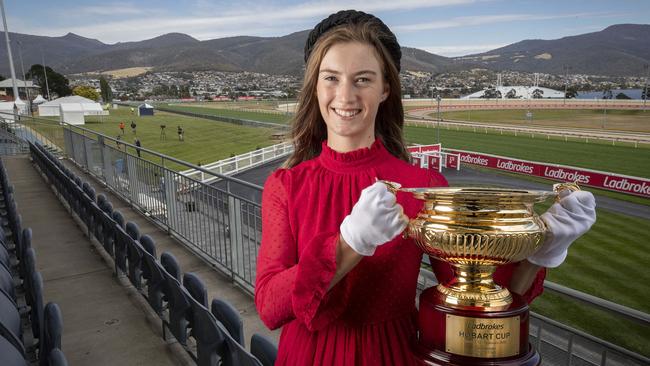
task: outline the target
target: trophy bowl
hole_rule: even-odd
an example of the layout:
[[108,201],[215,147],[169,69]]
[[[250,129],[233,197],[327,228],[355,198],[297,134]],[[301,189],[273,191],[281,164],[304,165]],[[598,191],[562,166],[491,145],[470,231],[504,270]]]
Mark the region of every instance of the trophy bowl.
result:
[[454,278],[448,282],[437,286],[440,295],[448,306],[465,309],[472,308],[487,311],[506,309],[512,302],[512,296],[508,290],[499,286],[493,281],[492,276],[498,265],[521,261],[535,252],[543,243],[546,226],[533,209],[534,204],[556,196],[556,192],[550,191],[472,187],[450,188],[403,188],[397,183],[384,181],[392,192],[406,192],[425,202],[416,218],[411,219],[404,235],[413,238],[415,243],[428,255],[451,264],[454,270]]

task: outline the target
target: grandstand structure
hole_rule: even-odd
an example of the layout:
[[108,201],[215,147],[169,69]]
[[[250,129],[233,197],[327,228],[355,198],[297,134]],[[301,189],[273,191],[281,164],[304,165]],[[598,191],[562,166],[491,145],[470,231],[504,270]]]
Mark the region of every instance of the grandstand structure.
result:
[[535,76],[534,83],[530,86],[523,86],[519,85],[515,86],[504,86],[502,82],[501,74],[497,74],[497,81],[494,87],[489,88],[461,97],[460,99],[535,99],[561,99],[565,98],[565,92],[543,87],[539,87],[539,74],[534,74]]
[[[142,152],[156,158],[146,160],[119,148],[112,138],[77,126],[63,125],[45,135],[32,130],[26,116],[5,132],[15,137],[1,141],[18,148],[5,148],[9,176],[16,178],[16,195],[24,216],[41,235],[38,249],[48,253],[38,264],[42,272],[50,271],[43,284],[54,291],[45,294],[45,300],[59,298],[64,322],[61,347],[71,364],[129,364],[150,365],[180,364],[217,365],[220,358],[225,365],[271,365],[279,333],[267,330],[257,316],[253,301],[256,260],[261,238],[261,183],[282,160],[269,159],[267,163],[229,176],[142,148]],[[532,314],[529,339],[540,352],[546,365],[650,365],[648,358],[537,314]],[[650,326],[650,316],[549,282],[545,290],[576,299],[613,315]],[[437,281],[430,271],[421,269],[419,289],[434,285]],[[183,166],[186,174],[166,168],[171,162]],[[134,149],[133,145],[121,141],[122,145]]]

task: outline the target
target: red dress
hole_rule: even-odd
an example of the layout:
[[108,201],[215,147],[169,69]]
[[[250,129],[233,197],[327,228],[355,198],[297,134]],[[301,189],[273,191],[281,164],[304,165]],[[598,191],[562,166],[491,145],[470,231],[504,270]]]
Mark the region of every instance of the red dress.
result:
[[[255,302],[262,321],[271,329],[282,328],[276,365],[409,365],[414,363],[409,344],[416,332],[415,303],[417,280],[423,254],[410,239],[406,240],[400,236],[378,248],[373,256],[365,258],[328,292],[328,287],[336,271],[335,250],[341,222],[350,213],[362,190],[375,182],[376,178],[398,182],[405,187],[447,186],[446,180],[438,173],[417,168],[391,155],[377,138],[371,147],[345,153],[335,152],[324,143],[320,156],[289,169],[278,169],[268,179],[263,190],[262,209],[263,231],[257,266]],[[415,217],[423,203],[400,191],[397,199],[409,217]],[[432,259],[435,273],[443,280],[451,275],[451,266]],[[507,283],[513,266],[500,269],[495,276],[496,282]],[[529,300],[541,292],[543,270],[527,296]]]

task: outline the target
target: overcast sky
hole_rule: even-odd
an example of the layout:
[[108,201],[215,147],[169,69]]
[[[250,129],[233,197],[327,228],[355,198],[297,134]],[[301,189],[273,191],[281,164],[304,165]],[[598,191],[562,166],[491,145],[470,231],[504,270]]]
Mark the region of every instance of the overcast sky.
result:
[[644,0],[564,0],[390,0],[368,1],[351,0],[277,1],[242,0],[217,1],[207,0],[180,1],[166,0],[122,1],[100,0],[29,1],[23,0],[6,0],[5,5],[9,30],[13,32],[50,36],[62,36],[69,32],[108,43],[143,40],[171,32],[181,32],[203,40],[239,35],[262,36],[280,36],[311,28],[319,21],[331,13],[344,9],[355,9],[370,12],[379,17],[395,32],[401,45],[415,47],[446,56],[456,56],[485,51],[526,39],[553,39],[601,30],[610,25],[623,23],[650,24],[650,1]]

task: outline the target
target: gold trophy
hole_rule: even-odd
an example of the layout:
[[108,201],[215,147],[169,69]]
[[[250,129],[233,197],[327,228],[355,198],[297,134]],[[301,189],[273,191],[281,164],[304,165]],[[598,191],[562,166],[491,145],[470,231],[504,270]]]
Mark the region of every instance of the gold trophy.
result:
[[540,356],[528,342],[528,305],[521,297],[496,284],[492,276],[498,265],[521,261],[535,252],[543,242],[546,225],[533,210],[534,204],[555,196],[562,189],[578,190],[577,185],[569,183],[554,186],[554,192],[495,188],[403,188],[397,183],[384,181],[394,193],[400,191],[410,193],[416,198],[424,201],[424,206],[416,218],[411,219],[404,235],[413,238],[415,242],[426,254],[451,264],[454,271],[453,280],[422,291],[419,303],[419,335],[413,350],[425,365],[539,365]]

